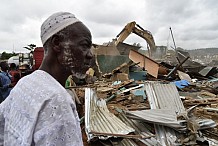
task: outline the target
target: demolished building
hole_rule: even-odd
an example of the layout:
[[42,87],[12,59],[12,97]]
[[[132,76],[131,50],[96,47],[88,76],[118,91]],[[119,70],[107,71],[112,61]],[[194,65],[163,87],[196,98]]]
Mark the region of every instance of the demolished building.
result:
[[[218,115],[217,109],[218,107],[218,91],[217,86],[218,80],[216,77],[218,71],[216,67],[207,67],[192,61],[191,56],[187,53],[179,51],[170,56],[166,55],[157,58],[148,56],[152,54],[145,54],[139,53],[139,47],[126,44],[121,42],[118,43],[114,42],[102,45],[94,45],[93,51],[96,57],[97,67],[102,74],[102,78],[97,81],[93,84],[86,85],[85,88],[77,87],[81,100],[84,100],[83,113],[81,116],[81,126],[84,127],[83,138],[85,145],[99,145],[108,146],[112,145],[127,146],[139,146],[146,145],[151,146],[155,145],[160,146],[183,145],[218,145],[218,129],[217,131]],[[167,53],[161,46],[160,51]],[[158,46],[156,49],[158,53]]]

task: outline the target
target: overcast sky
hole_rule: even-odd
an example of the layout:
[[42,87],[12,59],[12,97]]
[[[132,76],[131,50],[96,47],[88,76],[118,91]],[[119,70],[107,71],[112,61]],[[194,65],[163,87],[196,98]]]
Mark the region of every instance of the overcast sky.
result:
[[[28,51],[22,47],[29,45],[30,44],[35,44],[38,46],[42,46],[40,38],[40,27],[43,21],[49,16],[55,12],[62,11],[67,11],[74,14],[91,30],[93,38],[93,43],[100,44],[110,41],[119,33],[128,22],[135,21],[145,29],[151,32],[155,40],[157,46],[165,45],[166,46],[168,42],[172,43],[172,39],[169,39],[169,27],[172,27],[173,32],[176,44],[177,47],[181,47],[185,49],[191,49],[211,47],[218,47],[218,4],[217,0],[1,0],[0,9],[0,52],[7,51],[5,52],[10,52],[14,51],[18,53]],[[146,46],[146,41],[132,33],[124,42],[131,44],[135,42],[140,43],[142,46]]]

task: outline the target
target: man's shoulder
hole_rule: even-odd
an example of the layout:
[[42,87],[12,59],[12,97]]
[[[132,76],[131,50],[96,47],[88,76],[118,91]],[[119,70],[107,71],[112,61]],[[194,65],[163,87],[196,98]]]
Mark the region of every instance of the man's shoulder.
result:
[[52,78],[50,77],[48,77],[47,73],[37,70],[33,72],[32,73],[21,78],[20,81],[22,84],[31,84],[31,86],[43,86],[44,84],[48,84],[54,81],[50,79]]
[[43,102],[47,100],[53,100],[57,98],[62,98],[62,99],[66,97],[68,93],[67,92],[55,79],[45,73],[41,72],[42,71],[36,72],[36,71],[20,79],[12,91],[11,94],[18,96],[21,94],[20,98],[26,98],[23,100],[30,100],[27,98],[30,98],[34,100],[36,100],[36,102]]

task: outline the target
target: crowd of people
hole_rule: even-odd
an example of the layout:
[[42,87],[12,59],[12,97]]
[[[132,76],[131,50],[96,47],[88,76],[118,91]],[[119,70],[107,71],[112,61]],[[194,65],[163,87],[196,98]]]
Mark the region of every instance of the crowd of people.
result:
[[10,93],[11,89],[15,86],[21,77],[21,73],[18,69],[15,63],[11,63],[10,66],[6,63],[8,62],[0,62],[0,70],[1,68],[0,73],[0,103],[5,100]]

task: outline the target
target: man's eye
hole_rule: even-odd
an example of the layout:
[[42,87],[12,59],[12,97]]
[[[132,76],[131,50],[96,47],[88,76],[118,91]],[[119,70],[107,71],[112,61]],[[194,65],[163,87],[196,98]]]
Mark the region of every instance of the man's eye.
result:
[[88,44],[82,44],[82,47],[89,48],[90,48],[90,45]]

